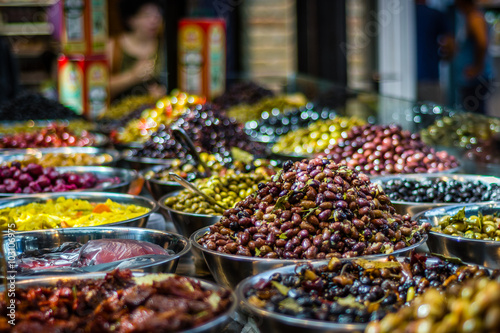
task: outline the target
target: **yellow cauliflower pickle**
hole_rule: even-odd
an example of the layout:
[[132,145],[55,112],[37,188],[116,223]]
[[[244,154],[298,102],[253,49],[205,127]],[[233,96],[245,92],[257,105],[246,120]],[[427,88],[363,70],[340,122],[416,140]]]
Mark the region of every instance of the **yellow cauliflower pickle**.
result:
[[42,229],[95,226],[123,221],[148,213],[151,209],[135,205],[128,205],[120,204],[109,199],[104,203],[92,203],[86,200],[74,199],[60,197],[55,200],[49,200],[45,202],[32,203],[27,205],[2,209],[0,211],[0,228],[6,228],[10,223],[15,223],[18,231],[26,231]]

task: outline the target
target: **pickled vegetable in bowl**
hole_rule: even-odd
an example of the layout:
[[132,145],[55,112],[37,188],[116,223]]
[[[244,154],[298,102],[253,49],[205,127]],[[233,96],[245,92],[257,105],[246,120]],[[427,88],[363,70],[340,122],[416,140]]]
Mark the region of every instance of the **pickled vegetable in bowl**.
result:
[[465,211],[465,207],[452,216],[446,215],[440,218],[437,226],[432,228],[431,230],[453,236],[488,241],[500,241],[500,217],[493,215],[483,215],[480,211],[479,214],[466,217]]
[[72,199],[68,199],[60,197],[55,200],[49,200],[43,203],[31,203],[27,205],[11,208],[7,208],[0,210],[0,228],[5,227],[12,223],[16,224],[17,231],[24,231],[53,228],[84,227],[94,226],[118,222],[138,217],[149,212],[151,209],[135,205],[128,205],[120,204],[109,199],[104,203],[92,203],[86,200]]

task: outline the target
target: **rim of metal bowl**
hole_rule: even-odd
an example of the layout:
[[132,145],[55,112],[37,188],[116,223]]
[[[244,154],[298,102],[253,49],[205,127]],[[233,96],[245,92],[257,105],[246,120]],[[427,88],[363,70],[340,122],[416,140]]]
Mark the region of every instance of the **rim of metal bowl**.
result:
[[[153,229],[134,227],[129,227],[125,229],[123,227],[113,226],[109,223],[109,228],[107,224],[105,229],[99,226],[85,227],[65,228],[45,229],[41,229],[25,231],[20,231],[15,233],[16,237],[21,236],[27,235],[31,233],[51,233],[56,232],[68,233],[71,231],[76,231],[77,233],[86,231],[89,232],[96,232],[109,234],[111,232],[121,232],[128,231],[126,232],[136,231],[140,233],[159,234],[165,235],[169,235],[179,238],[177,239],[185,242],[184,248],[179,252],[169,256],[160,262],[171,261],[177,259],[181,257],[190,251],[192,246],[188,238],[184,236],[177,233]],[[152,264],[148,264],[140,268],[146,268],[150,266],[159,264],[157,263]],[[5,234],[3,237],[7,237]]]
[[[404,179],[406,178],[419,180],[425,178],[439,178],[443,177],[452,178],[456,180],[462,181],[471,181],[475,180],[480,181],[486,184],[498,183],[500,186],[500,177],[492,176],[485,176],[469,174],[461,174],[445,173],[441,172],[439,173],[433,173],[411,174],[403,174],[387,176],[380,176],[370,177],[370,181],[373,183],[385,183],[390,180],[397,179]],[[457,202],[452,202],[448,203],[444,202],[413,202],[407,201],[391,200],[392,204],[407,205],[427,205],[446,206],[461,205]],[[485,201],[479,203],[495,203],[495,201]],[[493,180],[490,182],[483,181],[489,179]],[[463,180],[457,179],[458,178],[463,178]]]
[[81,153],[89,155],[102,155],[107,154],[111,156],[112,160],[98,165],[80,165],[83,166],[93,166],[106,165],[110,164],[115,163],[120,160],[121,156],[119,152],[115,149],[108,148],[90,147],[84,146],[86,147],[63,147],[41,148],[10,149],[4,149],[0,151],[0,159],[4,157],[8,157],[18,155],[44,155],[52,153],[55,154],[72,154]]
[[161,165],[170,164],[176,159],[174,158],[159,158],[143,157],[131,156],[132,150],[128,149],[129,150],[125,150],[122,154],[122,159],[128,162],[137,162],[145,164],[154,164]]
[[[97,198],[100,197],[108,198],[116,202],[121,198],[127,198],[145,201],[151,206],[150,211],[139,216],[116,222],[87,227],[76,227],[76,229],[87,228],[97,228],[101,229],[104,227],[111,229],[110,227],[123,228],[116,225],[121,224],[125,224],[129,222],[149,216],[158,211],[159,207],[158,203],[155,201],[146,197],[134,195],[119,193],[97,192],[73,191],[74,192],[69,191],[67,192],[42,193],[9,198],[0,198],[0,204],[3,202],[8,202],[14,204],[18,200],[26,200],[33,199],[32,202],[36,202],[36,199],[45,199],[47,200],[63,196],[64,197],[74,198],[84,200],[91,200],[92,197]],[[24,232],[30,232],[44,230],[70,229],[68,228],[56,228],[52,229],[39,229],[23,231],[16,231],[16,234]],[[143,230],[147,228],[135,228]],[[134,227],[127,227],[127,229],[131,229]],[[91,197],[91,198],[84,198],[86,197]]]
[[[490,205],[498,206],[500,212],[500,202],[482,202],[480,203],[455,204],[444,207],[440,207],[431,209],[417,213],[413,218],[416,222],[420,225],[426,222],[430,222],[431,221],[425,218],[425,214],[435,210],[444,209],[451,209],[468,207],[473,206],[492,206]],[[441,232],[433,231],[432,230],[428,232],[434,236],[446,238],[453,240],[457,242],[474,242],[482,244],[487,244],[496,245],[500,246],[500,241],[488,240],[473,239],[459,236],[454,236],[445,234]],[[434,227],[432,223],[430,224]]]
[[[289,275],[289,272],[285,273],[282,271],[287,271],[293,268],[293,265],[269,270],[246,278],[239,283],[236,287],[235,292],[238,299],[244,306],[250,308],[252,312],[257,313],[261,316],[276,320],[286,324],[311,329],[318,329],[325,330],[325,329],[333,331],[340,330],[364,331],[368,323],[359,323],[341,324],[337,322],[325,321],[310,319],[300,319],[260,308],[250,303],[245,295],[245,291],[255,285],[255,280],[267,279],[263,276],[271,273],[279,273]],[[312,264],[314,268],[320,267],[328,264],[329,260],[327,259],[322,259],[321,261],[317,261]],[[339,259],[344,261],[350,259]],[[357,258],[349,258],[353,260]]]
[[[204,288],[218,291],[222,290],[229,291],[231,303],[227,309],[216,317],[205,323],[199,326],[185,330],[177,331],[180,333],[201,333],[210,328],[221,324],[228,320],[230,315],[236,310],[239,302],[235,292],[227,288],[220,286],[213,282],[204,279],[172,273],[150,273],[136,272],[132,271],[132,275],[139,277],[150,275],[164,274],[181,276],[186,277],[196,282],[201,284]],[[44,277],[28,279],[18,282],[20,287],[27,287],[45,285],[55,285],[60,280],[68,281],[73,280],[77,281],[79,280],[90,279],[95,280],[104,278],[109,273],[101,272],[96,273],[78,274],[67,276],[62,276]],[[3,286],[0,286],[0,290],[3,290]]]
[[[250,257],[233,254],[229,254],[223,253],[213,250],[208,249],[199,244],[198,241],[201,236],[207,232],[208,232],[210,227],[203,227],[194,232],[189,238],[192,243],[193,247],[203,252],[206,252],[226,258],[237,259],[240,261],[247,261],[251,262],[256,261],[277,261],[285,263],[291,263],[320,262],[326,259],[278,259],[255,257]],[[397,255],[404,252],[410,251],[425,243],[428,237],[425,233],[421,240],[414,244],[395,251],[391,253],[385,254],[376,254],[364,256],[359,256],[346,259],[366,259],[366,260],[383,258],[392,255]]]
[[[140,174],[143,176],[146,181],[157,184],[161,185],[178,186],[181,188],[183,187],[180,184],[175,181],[161,181],[151,177],[147,177],[146,175],[147,173],[152,171],[156,174],[157,171],[166,167],[170,166],[170,163],[164,163],[164,164],[152,166],[140,171]],[[174,160],[169,160],[172,161]]]
[[280,159],[285,159],[289,158],[298,159],[312,159],[314,158],[314,154],[305,154],[305,155],[293,153],[289,153],[275,152],[271,150],[271,155]]
[[[67,172],[82,173],[93,173],[97,171],[103,171],[116,172],[121,174],[120,177],[120,182],[115,184],[111,184],[107,186],[101,186],[99,185],[95,187],[83,189],[78,189],[69,191],[59,192],[50,192],[46,193],[47,194],[56,193],[62,195],[65,193],[91,192],[95,192],[97,190],[104,191],[108,191],[125,186],[130,183],[138,177],[137,171],[128,169],[114,167],[102,166],[66,166],[64,167],[55,167],[55,170],[63,173]],[[27,194],[25,193],[0,193],[0,198],[5,197],[10,197],[23,196],[21,197],[32,196],[36,194],[36,193]],[[131,179],[125,181],[121,176],[126,175]],[[40,194],[45,194],[45,193],[37,193]]]
[[164,204],[166,198],[178,195],[181,191],[175,191],[162,196],[158,201],[159,206],[164,209],[171,211],[177,214],[182,214],[197,217],[209,218],[213,217],[222,216],[222,215],[199,214],[195,213],[190,213],[177,210],[174,209],[169,207]]

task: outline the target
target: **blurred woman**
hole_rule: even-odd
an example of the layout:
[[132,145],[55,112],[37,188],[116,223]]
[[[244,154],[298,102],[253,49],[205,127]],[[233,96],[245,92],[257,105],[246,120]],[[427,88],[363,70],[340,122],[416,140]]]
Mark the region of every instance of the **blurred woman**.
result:
[[491,83],[493,75],[492,60],[491,56],[488,52],[489,37],[488,26],[483,14],[477,7],[474,0],[455,0],[458,11],[456,38],[456,53],[453,61],[454,71],[456,75],[455,79],[458,89],[459,103],[461,107],[467,111],[486,114],[486,101],[491,95]]
[[159,1],[151,0],[122,0],[119,2],[121,18],[126,31],[116,38],[110,40],[107,50],[111,70],[110,85],[111,97],[115,100],[128,95],[140,95],[149,94],[157,98],[166,94],[166,87],[160,83],[159,78],[164,61],[163,57],[161,37],[163,22],[162,10]]

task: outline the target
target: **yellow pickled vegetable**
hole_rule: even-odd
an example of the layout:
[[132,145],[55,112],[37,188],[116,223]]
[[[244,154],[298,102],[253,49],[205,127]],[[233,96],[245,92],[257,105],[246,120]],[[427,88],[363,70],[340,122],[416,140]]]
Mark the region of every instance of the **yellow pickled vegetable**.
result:
[[68,199],[60,197],[55,200],[51,200],[41,203],[32,203],[27,205],[10,208],[0,209],[0,228],[4,228],[12,223],[16,223],[16,230],[23,231],[54,228],[75,227],[83,227],[100,225],[118,222],[140,216],[149,212],[149,208],[133,205],[128,205],[120,204],[109,199],[104,203],[92,203],[86,200],[74,199]]

